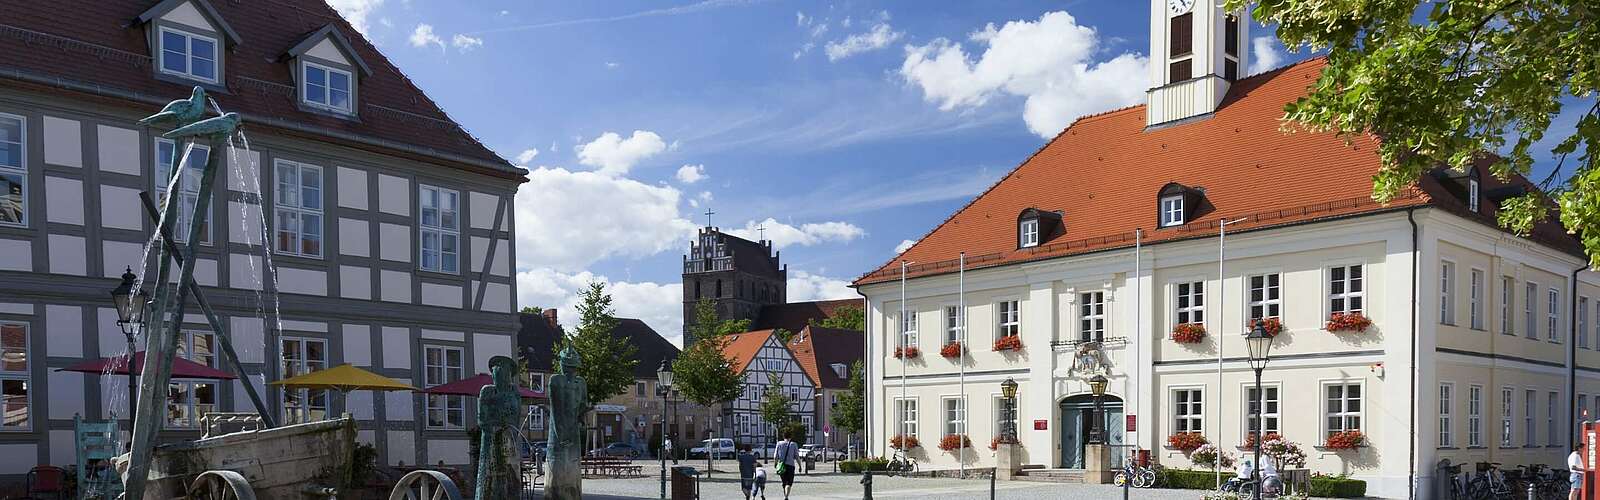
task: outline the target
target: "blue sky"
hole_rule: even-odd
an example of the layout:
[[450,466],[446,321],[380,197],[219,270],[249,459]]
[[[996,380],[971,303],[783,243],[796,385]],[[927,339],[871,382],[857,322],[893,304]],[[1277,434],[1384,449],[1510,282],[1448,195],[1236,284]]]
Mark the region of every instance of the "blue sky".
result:
[[[1137,103],[1147,87],[1148,4],[1140,1],[820,2],[715,0],[570,2],[333,0],[334,5],[443,108],[492,149],[534,171],[517,197],[519,305],[559,306],[566,324],[574,321],[574,292],[591,279],[609,283],[620,316],[639,317],[676,342],[681,323],[680,258],[709,207],[715,224],[731,230],[764,225],[790,267],[790,300],[855,297],[847,282],[893,257],[900,243],[919,237],[1034,151],[1076,116]],[[1251,44],[1257,69],[1297,61],[1258,26]]]

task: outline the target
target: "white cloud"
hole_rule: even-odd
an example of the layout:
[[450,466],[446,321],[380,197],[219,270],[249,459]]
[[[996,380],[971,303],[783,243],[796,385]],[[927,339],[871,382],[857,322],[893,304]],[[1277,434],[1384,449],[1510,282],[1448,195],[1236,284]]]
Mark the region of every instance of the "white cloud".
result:
[[530,148],[524,150],[516,156],[516,164],[525,166],[541,152],[536,148]]
[[807,223],[795,226],[779,222],[770,217],[762,221],[748,221],[743,228],[726,230],[726,232],[754,242],[764,235],[765,239],[771,240],[775,249],[782,249],[792,245],[811,246],[829,242],[847,242],[864,236],[865,232],[862,228],[846,222],[833,221],[818,223]]
[[788,277],[786,294],[788,302],[800,302],[820,300],[832,300],[852,298],[858,298],[859,294],[849,287],[849,281],[813,274],[800,270],[791,270]]
[[677,170],[675,177],[680,182],[684,184],[692,184],[700,181],[706,178],[704,165],[693,165],[685,164]]
[[893,31],[891,26],[887,23],[878,23],[865,33],[852,34],[842,40],[826,43],[825,50],[829,61],[837,61],[861,53],[881,49],[898,40],[904,36],[904,32]]
[[608,69],[615,69],[621,66],[621,64],[616,62],[606,62],[604,66]]
[[1098,35],[1093,28],[1080,25],[1066,11],[1044,13],[1037,21],[1011,21],[998,28],[991,24],[969,35],[970,42],[987,46],[979,58],[973,61],[959,43],[940,38],[924,45],[906,47],[906,57],[899,74],[910,83],[922,88],[926,101],[937,102],[943,111],[979,107],[998,95],[1007,94],[1025,98],[1023,118],[1030,131],[1042,137],[1051,138],[1078,116],[1140,102],[1145,95],[1143,82],[1147,77],[1148,59],[1141,54],[1125,53],[1098,64],[1093,59],[1098,50]]
[[452,37],[451,45],[462,52],[466,52],[482,46],[483,42],[482,38],[468,36],[463,34],[457,34]]
[[807,26],[811,23],[812,19],[800,11],[796,11],[796,26]]
[[518,245],[518,269],[549,268],[562,272],[576,272],[599,260],[611,257],[641,258],[676,248],[693,235],[696,225],[678,213],[682,194],[672,186],[646,184],[623,177],[615,177],[587,171],[572,172],[565,169],[541,166],[531,171],[527,182],[519,188],[515,203]]
[[424,47],[428,45],[436,45],[442,49],[446,46],[444,40],[434,33],[433,26],[425,23],[420,23],[415,28],[409,39],[410,45],[414,47]]
[[329,0],[329,4],[359,32],[366,36],[369,27],[367,19],[370,14],[383,4],[383,0]]
[[894,251],[896,255],[903,253],[913,246],[918,241],[916,240],[906,239],[901,242],[895,247]]
[[570,331],[576,326],[579,318],[577,311],[580,295],[592,281],[606,284],[606,292],[612,296],[614,313],[618,317],[640,319],[674,344],[681,344],[682,318],[682,300],[681,283],[667,283],[612,281],[605,276],[588,272],[565,273],[546,268],[534,268],[517,273],[519,307],[532,306],[557,309],[559,321]]
[[1252,49],[1249,55],[1251,59],[1249,74],[1258,74],[1275,68],[1282,64],[1286,56],[1284,52],[1278,48],[1282,45],[1273,37],[1269,36],[1255,37],[1252,41]]
[[638,162],[665,151],[667,146],[660,136],[651,131],[635,130],[629,138],[625,139],[615,132],[606,132],[591,142],[577,146],[576,151],[581,164],[597,167],[599,172],[606,175],[624,175]]
[[802,57],[815,47],[815,42],[807,42],[802,45],[800,49],[796,50],[793,54],[792,58],[796,60]]

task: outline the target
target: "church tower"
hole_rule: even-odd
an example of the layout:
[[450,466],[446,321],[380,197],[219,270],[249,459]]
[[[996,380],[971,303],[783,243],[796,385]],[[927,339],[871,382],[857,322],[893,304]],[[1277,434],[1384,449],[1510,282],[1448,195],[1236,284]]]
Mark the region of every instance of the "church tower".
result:
[[720,319],[745,319],[757,321],[763,306],[786,303],[786,267],[780,263],[780,253],[773,251],[771,241],[762,239],[759,243],[721,232],[717,227],[701,228],[683,259],[682,279],[684,318],[684,348],[694,341],[689,331],[697,303],[704,298],[713,301]]
[[1225,12],[1221,6],[1222,0],[1151,0],[1150,68],[1151,84],[1147,99],[1147,126],[1153,127],[1208,115],[1219,107],[1232,82],[1243,76],[1249,64],[1247,47],[1249,20],[1247,6],[1243,12]]

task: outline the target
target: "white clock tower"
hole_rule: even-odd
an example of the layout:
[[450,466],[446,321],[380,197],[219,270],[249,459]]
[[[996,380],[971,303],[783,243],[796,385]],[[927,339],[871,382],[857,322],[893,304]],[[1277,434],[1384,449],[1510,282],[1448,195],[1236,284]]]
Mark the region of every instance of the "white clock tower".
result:
[[1151,127],[1206,115],[1217,109],[1233,81],[1241,77],[1248,66],[1248,6],[1245,12],[1228,13],[1223,10],[1220,0],[1151,0],[1151,39],[1150,57],[1151,87],[1148,92],[1147,125]]

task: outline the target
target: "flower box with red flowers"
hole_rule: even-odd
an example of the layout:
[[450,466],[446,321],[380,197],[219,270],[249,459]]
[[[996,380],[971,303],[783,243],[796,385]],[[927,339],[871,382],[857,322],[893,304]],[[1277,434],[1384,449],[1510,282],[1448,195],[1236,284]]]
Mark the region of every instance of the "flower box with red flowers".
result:
[[989,449],[993,451],[998,449],[999,444],[1020,444],[1018,440],[1015,438],[1004,436],[996,436],[991,439],[991,443],[989,445]]
[[1187,452],[1197,449],[1201,446],[1209,442],[1201,433],[1177,433],[1170,435],[1167,439],[1167,444],[1173,448]]
[[[1240,446],[1244,448],[1254,448],[1256,442],[1257,432],[1249,432],[1246,437],[1245,442]],[[1266,441],[1282,440],[1280,434],[1273,432],[1268,432],[1265,436]]]
[[1172,333],[1172,340],[1178,343],[1184,343],[1189,344],[1201,342],[1204,338],[1206,334],[1206,330],[1203,324],[1197,323],[1183,323],[1175,326]]
[[920,350],[914,346],[909,346],[907,347],[897,347],[894,354],[895,358],[912,359],[920,356]]
[[970,448],[972,445],[970,440],[966,435],[950,434],[942,437],[939,444],[940,449],[947,452],[952,452],[962,448]]
[[1331,435],[1326,440],[1325,447],[1331,449],[1353,449],[1364,446],[1365,435],[1362,432],[1354,430],[1337,432]]
[[1332,313],[1325,326],[1326,331],[1335,333],[1342,332],[1363,333],[1372,325],[1372,321],[1359,312],[1351,312],[1347,313]]
[[993,351],[997,352],[1008,351],[1019,351],[1024,347],[1018,335],[1004,335],[994,341],[993,347]]
[[901,434],[893,436],[890,440],[890,447],[894,449],[907,449],[919,447],[920,443],[916,437]]
[[948,358],[957,358],[961,356],[964,347],[958,342],[951,342],[943,346],[940,351],[941,356]]
[[1252,321],[1249,325],[1251,331],[1259,324],[1269,336],[1275,337],[1281,333],[1284,328],[1280,319],[1275,317],[1269,317]]

